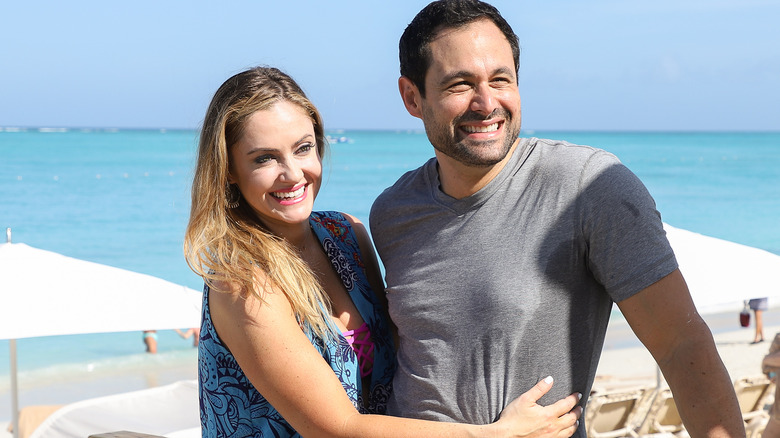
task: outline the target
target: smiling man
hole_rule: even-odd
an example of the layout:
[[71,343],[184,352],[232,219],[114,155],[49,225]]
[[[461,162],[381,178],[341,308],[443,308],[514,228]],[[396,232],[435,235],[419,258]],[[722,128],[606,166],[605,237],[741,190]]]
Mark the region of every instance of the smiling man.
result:
[[[376,199],[369,220],[377,249],[385,267],[389,309],[399,335],[398,369],[388,413],[409,417],[486,424],[495,420],[507,404],[546,374],[555,377],[555,387],[539,402],[544,405],[576,391],[588,395],[594,379],[613,302],[617,303],[633,330],[657,360],[672,390],[690,436],[745,436],[731,381],[717,352],[710,331],[696,311],[665,234],[653,200],[641,182],[612,155],[602,150],[557,141],[518,137],[521,124],[521,106],[517,78],[519,52],[517,36],[495,8],[481,1],[433,1],[414,18],[401,37],[399,91],[408,113],[422,120],[436,157],[402,177]],[[585,437],[586,426],[581,423],[576,435]]]

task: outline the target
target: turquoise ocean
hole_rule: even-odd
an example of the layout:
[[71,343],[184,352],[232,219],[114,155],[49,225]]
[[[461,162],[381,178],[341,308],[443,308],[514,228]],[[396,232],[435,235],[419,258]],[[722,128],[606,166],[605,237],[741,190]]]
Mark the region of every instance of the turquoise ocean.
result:
[[[189,193],[198,132],[181,130],[25,129],[0,128],[0,228],[11,228],[13,241],[83,259],[152,275],[199,290],[203,285],[182,260],[182,242],[189,211]],[[633,132],[525,132],[521,135],[559,139],[602,148],[615,154],[644,181],[656,201],[664,221],[676,227],[760,248],[780,255],[780,133]],[[423,131],[334,131],[322,189],[315,208],[347,211],[366,223],[373,199],[404,172],[416,167],[433,155]],[[195,349],[172,331],[161,331],[158,356],[144,355],[140,332],[19,339],[17,345],[20,382],[57,380],[96,370],[120,370],[153,360],[161,364],[196,361]],[[8,393],[9,379],[8,341],[0,341],[0,396]],[[11,416],[3,409],[0,420]],[[29,313],[35,309],[17,309]]]

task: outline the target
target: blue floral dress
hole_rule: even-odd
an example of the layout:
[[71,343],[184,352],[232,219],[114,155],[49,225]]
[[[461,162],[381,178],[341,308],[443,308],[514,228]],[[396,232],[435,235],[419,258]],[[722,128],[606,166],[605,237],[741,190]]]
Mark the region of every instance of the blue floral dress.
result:
[[[356,408],[362,413],[385,413],[395,367],[394,347],[385,315],[368,282],[355,234],[350,224],[342,214],[337,212],[312,212],[310,224],[364,321],[368,324],[374,344],[374,360],[368,404],[363,399],[362,383],[356,355],[344,337],[340,335],[336,341],[327,341],[307,333],[312,344],[330,365]],[[203,437],[296,437],[300,436],[269,402],[257,391],[244,374],[230,351],[217,334],[211,320],[208,303],[209,287],[204,287],[202,321],[199,354],[200,419]]]

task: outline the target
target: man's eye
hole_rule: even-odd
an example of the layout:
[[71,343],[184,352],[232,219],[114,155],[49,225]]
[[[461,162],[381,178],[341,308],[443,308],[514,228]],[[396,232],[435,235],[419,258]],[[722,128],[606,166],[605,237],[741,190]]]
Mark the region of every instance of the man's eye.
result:
[[470,88],[470,84],[466,81],[463,81],[455,83],[449,87],[450,90],[456,92],[460,92],[468,90]]
[[496,78],[491,81],[494,87],[503,87],[510,86],[516,82],[513,79],[509,78],[499,77],[501,78]]

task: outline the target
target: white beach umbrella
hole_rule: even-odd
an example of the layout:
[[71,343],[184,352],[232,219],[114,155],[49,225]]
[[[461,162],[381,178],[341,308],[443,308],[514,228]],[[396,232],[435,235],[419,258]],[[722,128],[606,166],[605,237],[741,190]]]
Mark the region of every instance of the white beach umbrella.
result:
[[[764,250],[728,241],[673,227],[664,223],[664,229],[697,310],[701,314],[709,314],[742,309],[744,301],[754,298],[769,298],[770,302],[780,296],[780,256]],[[658,388],[662,386],[662,376],[660,368],[656,366]]]
[[664,224],[664,228],[698,311],[702,314],[736,310],[741,309],[745,300],[766,297],[771,301],[780,296],[780,256],[764,250],[680,229]]
[[16,339],[44,336],[170,329],[199,326],[202,294],[197,291],[151,276],[69,257],[60,254],[31,247],[27,245],[10,243],[10,230],[7,243],[0,246],[0,339],[10,339],[11,363],[12,420],[15,424],[18,418],[18,392],[16,382]]

